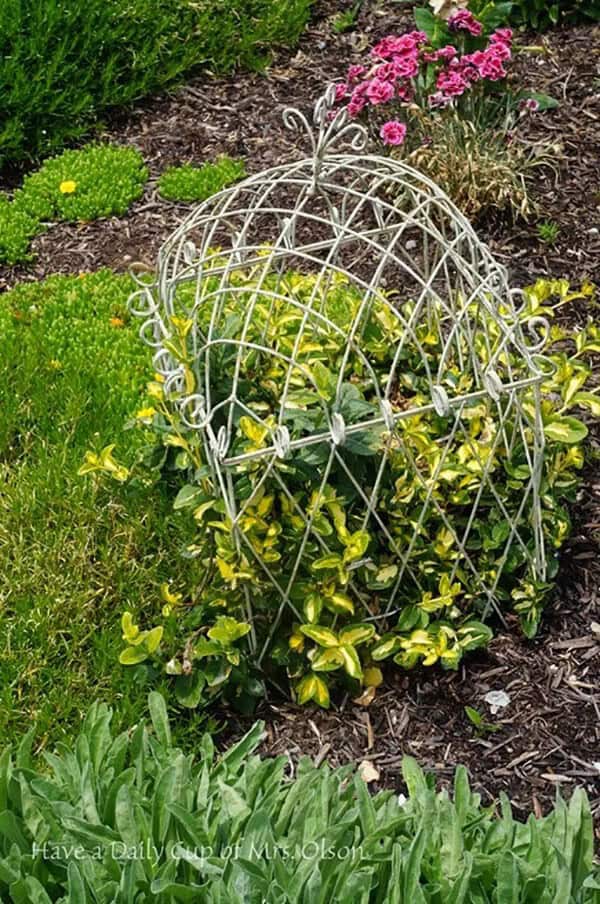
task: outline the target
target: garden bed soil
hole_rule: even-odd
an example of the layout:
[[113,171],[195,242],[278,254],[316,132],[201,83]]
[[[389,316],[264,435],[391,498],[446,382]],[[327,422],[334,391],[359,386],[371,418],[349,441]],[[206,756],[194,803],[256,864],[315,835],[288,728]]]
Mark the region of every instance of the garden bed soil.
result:
[[[563,555],[560,588],[538,638],[533,643],[520,637],[516,624],[499,633],[486,652],[469,658],[455,674],[435,669],[390,674],[368,708],[343,699],[327,713],[271,700],[258,713],[267,723],[263,753],[286,753],[294,762],[303,753],[335,764],[369,761],[380,776],[371,786],[400,788],[402,754],[412,754],[446,781],[458,763],[465,763],[486,802],[507,791],[518,814],[547,811],[558,789],[567,795],[577,783],[588,790],[596,816],[600,816],[600,482],[597,466],[600,446],[597,436],[585,486],[575,509],[577,528]],[[296,52],[281,53],[267,75],[237,74],[230,78],[197,78],[171,96],[154,99],[113,120],[105,132],[106,139],[136,145],[148,161],[152,178],[144,195],[125,218],[78,225],[58,224],[34,241],[35,262],[25,267],[0,268],[0,289],[55,272],[89,271],[105,266],[124,271],[135,261],[153,262],[160,245],[190,207],[164,202],[156,194],[156,179],[166,166],[189,161],[199,165],[221,153],[244,157],[251,173],[308,152],[282,125],[281,112],[290,102],[307,112],[329,81],[340,76],[378,37],[411,24],[410,12],[390,13],[388,3],[365,3],[355,32],[339,36],[332,30],[332,17],[348,4],[330,0],[317,5],[314,20]],[[600,115],[600,27],[582,26],[519,39],[518,43],[532,42],[542,48],[534,54],[520,56],[517,65],[524,85],[555,95],[561,102],[558,108],[527,120],[527,138],[554,145],[555,168],[538,170],[532,188],[540,213],[528,223],[484,222],[478,228],[519,285],[547,275],[600,281],[600,185],[598,179]],[[474,707],[499,730],[479,736],[465,714],[465,706]],[[557,221],[560,232],[555,246],[544,245],[537,236],[539,220]],[[511,703],[494,717],[483,699],[489,690],[504,690]],[[242,732],[250,722],[232,715],[222,741]],[[584,320],[588,312],[580,307],[574,314]]]
[[[288,755],[294,764],[303,754],[334,765],[371,763],[379,777],[371,785],[402,791],[401,760],[405,754],[413,755],[444,784],[450,781],[457,764],[464,762],[483,801],[491,804],[503,791],[510,796],[516,815],[549,812],[558,791],[567,798],[577,784],[584,787],[589,795],[600,841],[600,562],[598,538],[600,534],[600,477],[590,472],[577,506],[577,526],[563,553],[560,582],[539,634],[533,642],[522,637],[513,619],[508,631],[500,631],[485,652],[466,658],[458,672],[444,672],[436,667],[407,673],[391,671],[369,707],[339,699],[330,711],[314,710],[275,701],[263,704],[257,714],[267,724],[263,753]],[[511,702],[494,716],[484,698],[489,691],[505,691]],[[239,736],[250,727],[251,721],[229,713],[226,737]],[[479,734],[466,715],[465,707],[474,707],[495,730]]]
[[[349,5],[343,0],[322,0],[316,5],[313,20],[297,51],[281,53],[267,74],[238,73],[228,78],[199,77],[171,95],[146,101],[130,112],[116,116],[101,136],[107,140],[135,145],[143,153],[152,174],[143,198],[132,207],[127,217],[82,224],[57,224],[33,241],[34,262],[26,266],[0,267],[0,290],[27,279],[39,279],[53,272],[90,271],[106,265],[122,272],[137,260],[152,263],[162,242],[191,208],[162,200],[156,193],[156,178],[169,165],[190,162],[200,164],[224,153],[244,157],[249,172],[256,172],[308,153],[305,139],[284,129],[281,113],[290,103],[308,113],[328,83],[343,76],[348,65],[360,59],[379,36],[412,27],[410,10],[391,12],[389,3],[365,2],[355,31],[338,36],[331,25],[336,14]],[[539,48],[534,52],[517,54],[515,73],[520,85],[550,94],[560,100],[560,107],[529,118],[518,132],[532,142],[551,146],[552,167],[544,166],[534,171],[531,188],[538,210],[528,223],[507,223],[505,219],[492,218],[477,225],[478,231],[509,269],[516,286],[550,274],[579,282],[586,278],[600,282],[600,183],[598,179],[600,115],[600,27],[585,25],[555,30],[543,36],[518,36],[517,44]],[[540,241],[536,225],[542,221],[557,222],[560,231],[554,246]]]

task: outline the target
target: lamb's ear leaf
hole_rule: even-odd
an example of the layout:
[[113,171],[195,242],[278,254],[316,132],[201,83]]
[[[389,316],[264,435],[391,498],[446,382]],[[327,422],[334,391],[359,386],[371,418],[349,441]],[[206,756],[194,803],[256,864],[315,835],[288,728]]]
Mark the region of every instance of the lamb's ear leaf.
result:
[[171,734],[166,705],[164,698],[160,693],[154,691],[149,694],[148,701],[148,705],[151,719],[157,738],[166,749],[171,748]]

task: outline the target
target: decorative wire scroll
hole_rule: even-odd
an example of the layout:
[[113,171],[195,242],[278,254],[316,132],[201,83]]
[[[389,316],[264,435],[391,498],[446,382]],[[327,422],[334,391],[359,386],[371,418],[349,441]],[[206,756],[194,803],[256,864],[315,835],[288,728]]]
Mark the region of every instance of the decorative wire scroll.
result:
[[[468,222],[433,182],[399,160],[366,154],[367,132],[334,107],[334,88],[316,104],[312,127],[305,114],[290,108],[283,113],[286,126],[307,134],[312,156],[256,174],[202,203],[171,236],[159,253],[157,276],[153,283],[140,282],[129,307],[144,320],[139,335],[155,350],[154,365],[188,429],[200,432],[216,490],[222,495],[240,547],[257,562],[282,599],[271,635],[287,605],[298,615],[290,596],[309,539],[329,554],[327,539],[314,530],[313,519],[297,505],[276,465],[299,449],[325,443],[329,450],[315,507],[319,504],[332,467],[341,468],[364,507],[363,528],[370,524],[384,537],[400,568],[385,613],[371,614],[367,594],[349,585],[378,628],[396,611],[403,580],[421,584],[411,565],[412,548],[432,507],[454,539],[462,567],[471,571],[490,607],[494,607],[501,570],[490,584],[482,579],[468,549],[484,486],[510,527],[502,558],[505,563],[512,546],[520,546],[535,579],[544,580],[546,572],[540,494],[544,439],[540,411],[540,388],[550,365],[540,354],[548,325],[542,318],[530,319],[524,331],[520,293],[509,290],[506,271],[479,240]],[[399,439],[399,421],[428,412],[451,420],[445,450],[458,440],[469,442],[461,417],[464,407],[477,398],[492,401],[499,427],[493,447],[523,445],[531,474],[517,511],[509,511],[494,484],[490,461],[480,461],[482,478],[466,528],[459,532],[437,500],[411,451],[405,448],[415,475],[428,490],[411,542],[401,548],[377,511],[379,487],[389,458],[384,446],[375,486],[364,488],[348,468],[341,451],[351,436],[382,428]],[[284,421],[293,374],[300,373],[314,386],[314,379],[297,356],[306,333],[340,332],[319,303],[340,276],[362,291],[360,305],[344,338],[345,347],[333,403],[323,406],[323,430],[295,438]],[[289,580],[283,586],[238,527],[253,499],[237,499],[232,475],[251,460],[262,461],[264,469],[257,491],[267,478],[275,480],[304,524],[304,536]],[[242,413],[262,425],[261,417],[244,402],[242,362],[252,349],[277,361],[287,371],[277,421],[266,447],[241,454],[230,453],[237,420]],[[388,381],[382,386],[361,346],[362,329],[374,304],[384,309],[403,327]],[[249,335],[258,302],[283,302],[301,316],[294,348],[287,357],[269,345],[266,334],[259,343]],[[391,395],[403,352],[410,346],[420,355],[428,377],[430,402],[419,407],[394,407]],[[360,362],[377,402],[374,416],[347,423],[339,410],[345,370],[351,357]],[[185,369],[169,350],[174,318],[191,319],[195,391],[186,394]],[[239,274],[251,269],[256,273],[236,337],[222,338],[225,301],[239,291]],[[424,322],[435,323],[434,310],[442,312],[439,338],[443,348],[437,370],[432,370],[416,329]],[[235,353],[234,377],[227,398],[216,398],[214,388],[220,354],[226,346]],[[444,366],[453,359],[474,378],[474,391],[452,394],[442,380]],[[314,287],[306,300],[283,293],[285,273],[293,270],[315,274]],[[519,526],[526,511],[534,529],[534,549],[521,535]],[[394,302],[392,288],[414,301],[408,316]],[[209,310],[208,327],[199,327],[199,313]],[[525,393],[535,398],[535,410],[524,404]],[[350,153],[338,150],[343,140],[351,142]],[[516,359],[523,364],[513,373],[510,362]],[[444,467],[443,448],[436,474]],[[512,437],[505,435],[510,421]]]

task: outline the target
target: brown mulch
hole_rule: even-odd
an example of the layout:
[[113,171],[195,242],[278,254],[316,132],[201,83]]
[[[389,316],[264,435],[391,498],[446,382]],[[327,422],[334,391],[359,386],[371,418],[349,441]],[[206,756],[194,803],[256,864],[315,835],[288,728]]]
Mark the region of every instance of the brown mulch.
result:
[[[267,74],[238,73],[229,78],[199,77],[170,96],[156,98],[115,119],[103,135],[108,140],[132,144],[141,150],[150,168],[151,178],[143,198],[132,207],[127,217],[82,224],[57,224],[33,241],[35,260],[30,266],[0,267],[0,290],[27,279],[39,279],[53,272],[88,271],[105,265],[123,271],[135,260],[154,261],[158,248],[190,208],[161,200],[156,193],[156,178],[168,165],[186,162],[201,163],[223,153],[244,157],[251,173],[309,152],[305,143],[283,127],[282,112],[290,103],[308,112],[327,84],[339,77],[383,34],[411,26],[411,12],[381,0],[365,1],[356,31],[337,36],[331,25],[334,15],[349,5],[348,0],[321,0],[315,7],[314,18],[297,51],[281,53]],[[541,167],[533,178],[532,190],[539,212],[528,224],[481,223],[478,230],[510,270],[516,285],[544,275],[600,281],[600,184],[598,180],[600,115],[600,27],[582,26],[554,31],[542,37],[521,37],[519,42],[535,41],[539,51],[522,55],[517,64],[520,84],[552,95],[561,101],[559,108],[531,118],[525,130],[531,140],[552,145],[553,168]],[[537,235],[538,221],[556,221],[561,229],[555,246],[544,244]]]
[[[434,670],[392,675],[368,709],[345,700],[326,713],[270,701],[258,714],[268,722],[264,753],[288,753],[295,761],[302,753],[337,764],[369,760],[381,774],[374,786],[401,787],[401,756],[409,752],[446,780],[460,761],[468,765],[475,785],[487,802],[506,790],[518,814],[548,810],[557,789],[567,794],[577,783],[587,788],[597,817],[600,811],[600,476],[590,468],[583,493],[575,506],[577,529],[562,557],[561,583],[556,603],[534,643],[521,639],[517,631],[500,633],[484,654],[471,657],[457,674]],[[343,0],[322,0],[297,52],[281,53],[268,74],[238,74],[230,78],[200,77],[172,95],[151,100],[112,122],[104,137],[139,147],[148,163],[152,177],[144,196],[125,218],[78,225],[58,224],[34,241],[36,260],[28,267],[0,268],[0,290],[23,280],[40,279],[52,272],[92,271],[104,265],[123,271],[134,261],[153,261],[161,244],[190,208],[162,201],[156,194],[156,178],[167,165],[189,161],[198,164],[224,153],[244,157],[251,173],[307,152],[282,126],[281,113],[290,102],[308,111],[326,84],[338,76],[378,37],[410,20],[410,14],[383,2],[365,2],[356,32],[337,36],[330,25],[333,14],[349,5]],[[561,107],[528,120],[528,138],[554,144],[555,170],[539,169],[532,186],[540,212],[529,224],[483,223],[479,231],[509,268],[517,284],[548,274],[579,282],[586,277],[600,282],[600,184],[598,178],[600,119],[600,28],[584,27],[558,30],[535,40],[543,50],[519,60],[523,83],[558,97]],[[465,715],[464,706],[472,706],[499,729],[479,737]],[[493,717],[483,698],[489,690],[504,690],[510,697],[510,705]],[[555,246],[539,241],[536,225],[541,220],[557,221],[561,229]],[[232,715],[227,737],[238,735],[249,723]]]
[[[545,813],[552,806],[557,791],[567,798],[576,785],[583,786],[589,795],[597,826],[600,820],[600,478],[591,474],[577,506],[578,527],[562,556],[561,579],[553,605],[548,609],[540,635],[532,642],[520,636],[515,623],[511,632],[500,631],[485,652],[470,657],[457,673],[433,669],[406,673],[390,672],[374,701],[367,708],[346,699],[327,712],[296,707],[288,703],[265,703],[256,714],[266,722],[265,754],[286,754],[295,762],[303,754],[334,765],[371,763],[380,775],[370,787],[402,790],[401,759],[406,754],[416,757],[423,767],[433,770],[443,785],[450,781],[459,762],[468,766],[474,789],[482,795],[483,803],[492,803],[502,791],[510,796],[516,815],[523,818],[530,812]],[[504,691],[510,697],[509,705],[494,716],[484,698],[489,691]],[[252,720],[230,714],[226,737],[228,741],[247,730]],[[479,734],[466,715],[465,707],[474,707],[495,730]]]

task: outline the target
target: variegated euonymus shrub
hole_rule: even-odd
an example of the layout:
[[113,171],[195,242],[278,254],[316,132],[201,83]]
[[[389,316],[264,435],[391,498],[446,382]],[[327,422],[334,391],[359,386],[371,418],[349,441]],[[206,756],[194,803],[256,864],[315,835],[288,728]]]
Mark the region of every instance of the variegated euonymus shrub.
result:
[[260,723],[220,757],[206,734],[195,757],[173,747],[164,701],[158,694],[150,694],[151,730],[140,724],[116,736],[111,729],[111,711],[104,705],[93,705],[75,744],[46,755],[44,764],[31,757],[31,736],[26,737],[14,757],[8,749],[0,757],[0,899],[15,904],[113,904],[199,902],[203,904],[341,904],[352,901],[387,904],[596,904],[600,899],[600,876],[594,865],[592,819],[584,791],[575,791],[568,805],[559,798],[551,814],[522,824],[513,817],[508,799],[501,800],[501,813],[481,806],[479,796],[471,791],[465,769],[457,769],[452,797],[439,792],[411,758],[404,758],[403,773],[408,799],[386,791],[371,796],[363,780],[348,767],[334,770],[304,758],[290,778],[287,756],[262,760],[254,754],[263,733]]
[[[161,380],[149,384],[150,404],[139,413],[139,420],[154,431],[157,442],[145,455],[156,479],[168,479],[176,490],[175,508],[189,518],[190,540],[184,554],[198,558],[202,578],[197,587],[164,587],[163,623],[141,631],[129,612],[124,615],[122,663],[132,666],[157,658],[175,678],[179,702],[195,707],[228,686],[241,705],[260,694],[263,677],[288,676],[299,701],[329,705],[331,685],[342,682],[353,692],[381,682],[380,661],[391,659],[402,668],[436,664],[456,669],[464,653],[486,644],[491,637],[489,601],[481,587],[493,587],[497,608],[516,615],[527,637],[535,634],[550,583],[532,579],[528,553],[534,546],[535,519],[527,492],[532,467],[523,416],[510,405],[501,423],[493,398],[480,393],[465,405],[454,427],[429,404],[429,373],[440,371],[442,329],[433,321],[443,314],[433,306],[429,318],[415,326],[415,341],[404,345],[391,398],[394,410],[413,409],[390,433],[386,425],[348,434],[332,465],[325,442],[305,445],[266,466],[261,458],[244,458],[231,474],[236,497],[246,505],[238,526],[244,538],[240,544],[206,458],[203,434],[187,427],[175,399],[166,396]],[[247,410],[236,409],[230,457],[259,451],[270,443],[288,371],[286,360],[293,350],[298,363],[287,388],[285,415],[291,438],[317,434],[325,428],[324,409],[334,398],[338,373],[343,372],[340,411],[347,425],[369,418],[380,410],[360,356],[347,352],[345,334],[361,301],[360,291],[341,276],[317,303],[333,326],[304,331],[300,348],[294,348],[302,312],[280,299],[255,303],[247,337],[248,350],[236,374],[237,345],[223,340],[214,354],[210,374],[212,399],[228,399],[234,378],[241,384]],[[548,582],[557,574],[557,552],[570,532],[567,502],[575,496],[587,427],[570,413],[574,407],[600,413],[600,398],[585,387],[591,372],[585,356],[600,350],[599,331],[591,325],[570,336],[553,323],[541,352],[554,364],[543,387],[542,417],[546,441],[541,479],[542,529],[548,558]],[[375,303],[362,334],[362,350],[384,386],[403,328],[388,308]],[[565,282],[541,282],[526,291],[525,322],[541,314],[553,319],[554,305],[591,297],[591,286],[572,294]],[[256,278],[251,270],[237,275],[239,291],[227,296],[222,339],[236,335]],[[190,322],[173,316],[168,350],[185,367],[188,394],[194,384]],[[444,384],[461,397],[472,392],[474,376],[460,368],[458,357],[442,366]],[[291,271],[277,290],[301,300],[313,294],[316,277]],[[499,325],[494,319],[473,339],[482,364]],[[348,474],[368,493],[377,482],[376,517],[365,518],[365,500]],[[499,364],[517,380],[525,364],[507,351]],[[534,387],[529,387],[521,404],[533,421]],[[292,584],[290,604],[283,606],[272,579],[281,587]],[[401,563],[391,544],[406,552],[408,566],[398,586]],[[207,329],[211,309],[199,307],[198,329]],[[268,356],[253,348],[253,339],[282,353]],[[412,301],[396,300],[406,321],[410,321]],[[473,323],[488,316],[480,306],[473,313]],[[389,612],[383,630],[377,616]],[[513,528],[522,539],[511,544]]]

